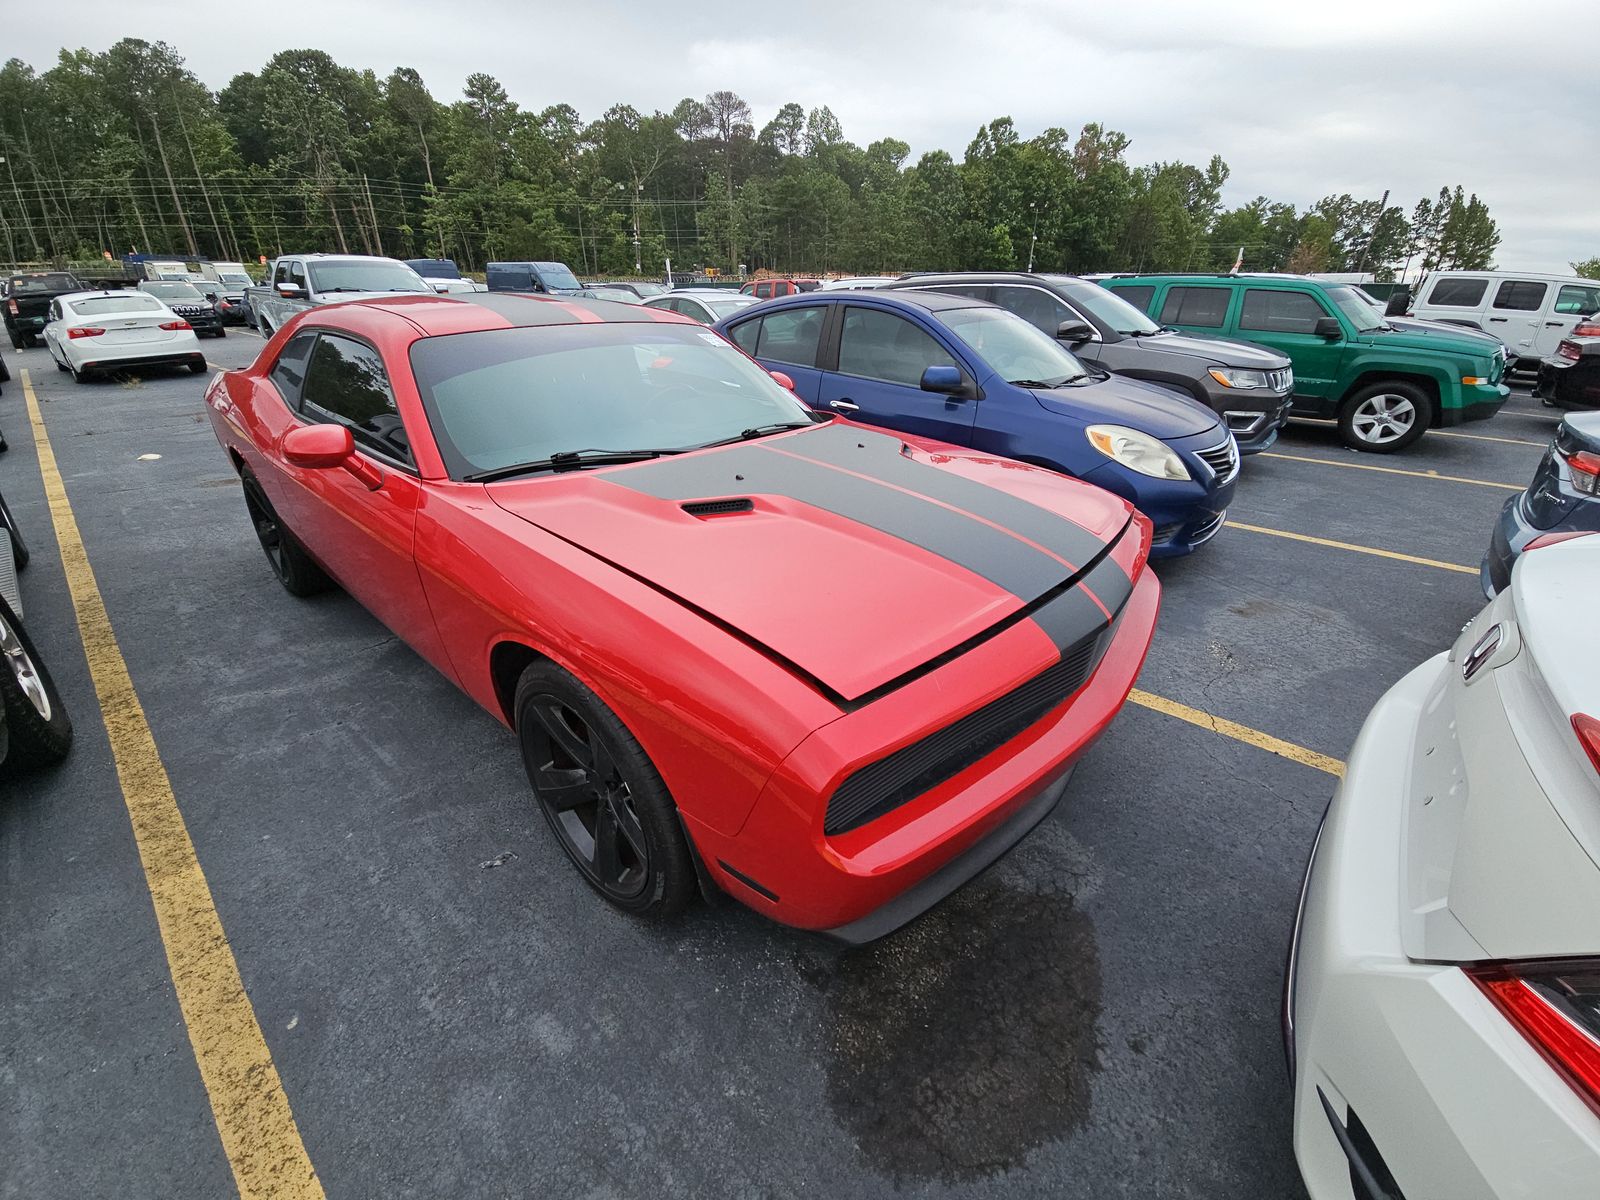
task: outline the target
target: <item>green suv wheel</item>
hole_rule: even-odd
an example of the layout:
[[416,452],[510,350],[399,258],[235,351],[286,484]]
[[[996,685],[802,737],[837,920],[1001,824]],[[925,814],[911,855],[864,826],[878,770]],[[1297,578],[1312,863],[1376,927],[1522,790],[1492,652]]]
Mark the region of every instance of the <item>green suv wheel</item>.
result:
[[1366,387],[1352,394],[1341,407],[1338,422],[1341,437],[1348,446],[1364,452],[1390,453],[1409,447],[1425,432],[1432,420],[1432,405],[1428,396],[1412,383],[1384,382]]

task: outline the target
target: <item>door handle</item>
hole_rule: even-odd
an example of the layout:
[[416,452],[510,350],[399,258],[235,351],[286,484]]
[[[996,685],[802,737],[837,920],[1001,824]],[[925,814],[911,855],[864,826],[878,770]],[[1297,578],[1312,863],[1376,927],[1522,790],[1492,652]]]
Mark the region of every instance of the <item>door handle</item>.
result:
[[846,399],[839,399],[828,402],[833,409],[846,412],[859,412],[860,406]]
[[1548,327],[1564,327],[1566,323],[1558,320],[1556,321],[1548,321],[1544,323]]
[[1490,323],[1507,323],[1509,319],[1500,317],[1491,317],[1489,319]]

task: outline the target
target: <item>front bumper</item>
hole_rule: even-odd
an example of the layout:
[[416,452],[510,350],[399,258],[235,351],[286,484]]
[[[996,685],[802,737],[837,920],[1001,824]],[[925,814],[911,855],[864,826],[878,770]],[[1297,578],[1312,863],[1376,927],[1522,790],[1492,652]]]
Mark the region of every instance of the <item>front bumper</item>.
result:
[[1292,398],[1289,393],[1268,396],[1256,403],[1246,400],[1243,392],[1232,390],[1211,398],[1211,405],[1233,434],[1242,455],[1258,453],[1271,447],[1289,420]]
[[[1154,574],[1145,568],[1115,621],[1105,653],[1085,684],[1045,716],[950,779],[864,825],[830,836],[823,832],[824,801],[851,772],[896,746],[926,735],[927,714],[945,685],[944,672],[966,670],[974,681],[1041,633],[1027,621],[1016,625],[943,668],[821,728],[792,752],[767,784],[741,829],[729,836],[684,813],[684,821],[706,870],[723,891],[780,922],[854,941],[878,937],[920,914],[998,858],[1049,812],[1059,798],[1073,763],[1109,725],[1134,683],[1153,634],[1161,587]],[[889,728],[905,731],[886,744]]]
[[[1125,498],[1149,518],[1154,527],[1149,558],[1154,560],[1188,555],[1214,537],[1224,525],[1227,510],[1233,498],[1240,472],[1237,468],[1225,484],[1213,477],[1203,482],[1198,477],[1184,482],[1146,477],[1110,461],[1083,475],[1083,479]],[[1209,469],[1184,454],[1193,475]]]
[[1600,1121],[1455,965],[1408,960],[1403,951],[1401,851],[1407,786],[1423,707],[1442,672],[1453,668],[1442,653],[1411,672],[1376,704],[1362,730],[1324,822],[1308,877],[1286,1010],[1294,1063],[1294,1149],[1312,1200],[1351,1200],[1358,1171],[1395,1183],[1386,1195],[1457,1200],[1593,1196],[1600,1173]]
[[1465,386],[1461,388],[1462,403],[1455,406],[1441,406],[1438,424],[1445,427],[1491,418],[1499,411],[1510,395],[1510,388],[1503,383]]

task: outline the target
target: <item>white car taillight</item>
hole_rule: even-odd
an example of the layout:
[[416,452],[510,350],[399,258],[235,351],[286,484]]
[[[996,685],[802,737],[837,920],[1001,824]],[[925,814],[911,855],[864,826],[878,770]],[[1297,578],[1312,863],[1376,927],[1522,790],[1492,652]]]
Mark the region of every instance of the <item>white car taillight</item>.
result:
[[[1497,963],[1468,968],[1466,973],[1494,1005],[1596,1113],[1600,1116],[1600,962],[1592,961]],[[1591,747],[1591,754],[1600,753],[1600,748]]]

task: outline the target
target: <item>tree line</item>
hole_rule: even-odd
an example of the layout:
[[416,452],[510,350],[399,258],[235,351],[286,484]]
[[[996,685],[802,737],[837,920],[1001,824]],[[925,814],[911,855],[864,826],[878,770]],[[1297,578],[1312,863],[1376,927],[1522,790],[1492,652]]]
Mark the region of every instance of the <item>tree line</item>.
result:
[[466,269],[497,259],[563,259],[582,275],[660,274],[665,257],[676,266],[874,273],[914,269],[1227,270],[1240,256],[1248,270],[1335,271],[1488,267],[1501,238],[1485,203],[1456,184],[1405,209],[1383,197],[1328,196],[1304,210],[1263,196],[1229,209],[1220,202],[1230,170],[1224,161],[1132,163],[1128,136],[1095,123],[1023,137],[1007,116],[981,126],[960,159],[936,149],[911,162],[907,143],[886,137],[863,148],[849,141],[831,110],[786,104],[758,131],[748,104],[729,90],[681,100],[669,113],[616,105],[589,122],[568,104],[524,109],[488,74],[472,74],[453,102],[437,101],[417,71],[401,66],[386,76],[341,66],[320,50],[287,50],[213,94],[167,43],[125,38],[103,53],[67,49],[43,72],[13,58],[0,69],[0,250],[10,262],[72,262],[137,251],[242,260],[308,250],[454,258]]

